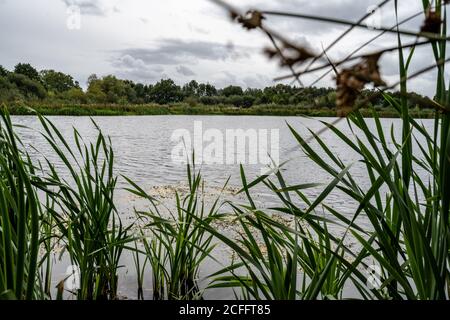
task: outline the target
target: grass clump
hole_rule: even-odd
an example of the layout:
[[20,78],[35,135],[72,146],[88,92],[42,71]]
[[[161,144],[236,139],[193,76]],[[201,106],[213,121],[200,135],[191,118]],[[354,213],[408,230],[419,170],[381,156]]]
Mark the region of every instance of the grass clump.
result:
[[43,240],[41,230],[44,211],[40,203],[34,182],[35,169],[28,155],[20,149],[20,140],[16,137],[11,120],[6,110],[2,108],[1,112],[0,133],[0,299],[34,299],[45,298],[43,282],[38,278],[38,272],[41,262],[39,255],[40,244]]
[[141,232],[150,232],[150,237],[143,236],[144,252],[152,268],[153,292],[153,300],[183,300],[202,299],[203,293],[199,286],[200,276],[200,267],[210,255],[215,246],[212,242],[213,237],[204,226],[209,226],[219,216],[218,211],[219,197],[208,207],[201,195],[204,187],[200,172],[196,172],[195,168],[188,165],[187,172],[189,187],[187,195],[183,196],[176,192],[175,212],[169,209],[161,211],[156,200],[130,180],[129,181],[134,188],[128,190],[138,196],[150,201],[151,208],[148,212],[142,211],[137,211],[139,218],[146,223]]
[[43,135],[61,161],[65,172],[70,175],[65,176],[54,163],[47,161],[49,172],[45,179],[49,194],[55,204],[49,210],[55,222],[55,233],[63,243],[72,264],[79,269],[80,279],[80,286],[75,292],[77,298],[81,300],[117,299],[118,272],[121,255],[127,243],[131,241],[129,230],[132,226],[124,227],[114,203],[114,193],[116,189],[117,177],[114,173],[114,153],[109,140],[104,136],[98,127],[98,136],[94,142],[84,143],[78,131],[74,128],[74,146],[70,146],[66,140],[55,126],[47,118],[40,117],[44,130]]

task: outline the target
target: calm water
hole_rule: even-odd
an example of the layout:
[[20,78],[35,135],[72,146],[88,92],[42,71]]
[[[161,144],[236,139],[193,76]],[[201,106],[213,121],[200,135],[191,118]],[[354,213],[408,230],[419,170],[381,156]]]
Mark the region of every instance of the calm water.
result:
[[[279,129],[280,149],[280,162],[291,159],[282,170],[284,177],[289,183],[298,184],[330,181],[330,177],[309,160],[296,146],[298,145],[288,128],[286,122],[294,127],[304,138],[310,136],[308,129],[318,132],[323,126],[318,120],[293,117],[282,117],[178,116],[143,116],[139,117],[97,117],[93,118],[105,134],[111,137],[115,154],[115,166],[117,174],[127,176],[145,188],[182,185],[186,183],[186,165],[173,162],[171,158],[172,150],[177,143],[170,140],[175,129],[186,129],[193,133],[194,121],[202,121],[204,131],[211,128],[218,129],[225,134],[226,129]],[[41,125],[35,117],[13,117],[14,122],[30,129],[18,129],[23,142],[34,159],[42,159],[44,155],[52,161],[58,163],[58,159],[40,133]],[[331,150],[346,164],[355,163],[351,171],[363,188],[369,187],[364,167],[358,163],[358,156],[330,132],[326,132],[321,137]],[[237,188],[241,185],[240,181],[239,166],[235,165],[218,164],[201,166],[203,176],[209,186],[219,188],[231,177],[229,186]],[[86,141],[94,140],[96,131],[89,117],[49,117],[68,140],[72,142],[72,131],[75,126]],[[337,195],[331,195],[327,202],[346,213],[351,213],[353,204]],[[255,195],[262,199],[261,204],[267,207],[275,203],[271,194],[262,187],[255,189]],[[382,119],[387,136],[392,124],[398,137],[401,131],[401,121],[397,119]],[[244,165],[249,181],[261,173],[262,165]],[[353,135],[344,120],[338,125],[351,139]],[[434,120],[423,120],[424,125],[432,130]],[[320,118],[320,121],[332,122],[335,118]],[[374,128],[373,122],[368,120],[370,126]],[[321,189],[311,191],[312,195]]]
[[[217,129],[224,133],[228,129],[279,129],[280,149],[280,162],[291,159],[285,166],[282,172],[287,182],[294,185],[315,182],[327,183],[332,179],[315,165],[296,147],[297,143],[290,132],[286,123],[294,127],[302,137],[310,137],[308,129],[318,132],[323,126],[319,121],[332,122],[334,118],[309,119],[297,117],[269,117],[241,116],[237,117],[223,116],[142,116],[138,117],[97,117],[93,118],[105,134],[111,137],[115,154],[115,163],[116,173],[130,178],[146,190],[186,185],[186,166],[172,162],[171,154],[176,142],[171,141],[172,132],[177,129],[186,129],[193,133],[195,121],[202,121],[204,131],[208,129]],[[59,161],[39,132],[41,125],[35,117],[13,117],[14,123],[28,127],[18,129],[19,134],[29,153],[36,159],[42,159],[44,155],[55,163]],[[346,164],[355,163],[351,171],[362,188],[366,190],[370,187],[364,168],[356,154],[330,132],[326,132],[321,137],[333,152],[337,156]],[[238,189],[240,185],[239,165],[222,165],[202,165],[202,173],[212,194],[220,189],[230,176],[229,187]],[[86,141],[95,139],[96,131],[89,117],[48,117],[70,142],[75,126]],[[351,215],[355,208],[356,204],[341,194],[334,192],[326,200],[327,204],[345,214]],[[271,207],[278,202],[263,186],[258,186],[253,191],[259,207]],[[124,191],[120,191],[117,200],[122,215],[131,214],[134,204]],[[382,123],[387,135],[392,125],[397,136],[401,133],[401,121],[397,119],[383,119]],[[246,172],[249,181],[257,177],[261,172],[261,165],[245,165]],[[338,125],[351,139],[353,134],[344,120]],[[422,120],[428,130],[433,130],[433,120]],[[126,281],[134,283],[134,271],[132,266],[130,272]],[[320,192],[321,188],[308,190],[307,194],[312,197]],[[375,128],[373,121],[368,119],[369,128]],[[124,293],[132,295],[124,288]],[[124,186],[123,179],[119,186]],[[312,147],[317,147],[313,142]]]

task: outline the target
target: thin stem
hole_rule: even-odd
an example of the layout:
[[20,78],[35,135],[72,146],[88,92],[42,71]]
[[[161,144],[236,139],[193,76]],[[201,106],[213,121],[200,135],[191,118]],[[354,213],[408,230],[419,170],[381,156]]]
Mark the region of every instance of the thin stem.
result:
[[[317,71],[330,67],[334,65],[336,67],[348,62],[368,56],[378,54],[382,54],[398,50],[400,48],[397,46],[370,53],[363,54],[351,57],[347,57],[337,62],[332,64],[329,61],[328,63],[308,70],[297,72],[293,74],[281,76],[274,79],[276,81],[284,80],[287,79],[298,76]],[[426,41],[412,43],[402,46],[401,49],[431,44],[431,40],[424,40]]]
[[[262,14],[267,15],[283,16],[285,17],[298,18],[310,20],[326,22],[345,25],[353,28],[357,27],[367,29],[365,30],[381,31],[389,33],[401,34],[406,36],[421,37],[427,38],[433,40],[450,40],[450,37],[443,37],[439,35],[434,33],[424,32],[418,32],[406,30],[393,30],[390,28],[383,27],[375,28],[371,28],[367,25],[359,22],[353,22],[348,20],[318,16],[306,14],[288,13],[284,12],[272,11],[262,11]],[[329,46],[326,51],[330,50]]]
[[[370,39],[360,46],[347,55],[343,60],[347,60],[351,58],[358,52],[365,48],[365,47],[381,37],[385,34],[386,34],[386,31],[382,31],[376,36]],[[396,25],[401,25],[410,21],[418,16],[423,14],[423,11],[419,11],[419,12],[405,19],[391,27],[391,30],[393,30],[398,26]],[[333,69],[329,69],[328,71],[324,73],[309,86],[313,86],[318,82],[328,75]],[[285,76],[281,76],[273,80],[277,81],[280,80],[287,79],[293,76],[294,75],[287,75]],[[316,71],[321,69],[321,67],[320,66],[319,68],[311,69],[309,70]],[[306,69],[305,71],[299,72],[298,73],[306,74],[305,73]],[[322,66],[325,67],[327,66]]]
[[[335,39],[324,51],[325,52],[329,51],[334,46],[355,28],[355,26],[350,26],[347,30]],[[359,19],[357,23],[361,23],[373,13],[368,12],[363,16]],[[381,8],[387,4],[390,0],[383,0],[378,6],[378,8]],[[307,69],[311,67],[320,57],[315,57],[317,58],[313,59],[307,67]]]
[[[402,82],[415,78],[423,74],[433,70],[437,67],[442,66],[449,62],[450,62],[450,58],[443,60],[438,60],[437,63],[424,68],[406,77],[402,77],[399,81],[392,85],[386,87],[374,93],[368,97],[361,101],[356,104],[353,108],[351,112],[356,111],[368,103],[380,97],[383,93],[396,87]],[[335,126],[339,123],[347,117],[340,117],[335,120],[329,124],[329,126],[323,128],[317,131],[311,136],[305,140],[305,144],[311,142],[317,137],[328,131],[330,126]],[[286,151],[286,155],[298,150],[298,146]],[[287,163],[294,158],[287,160],[283,163]],[[272,171],[268,171],[269,176]]]
[[[286,59],[281,49],[280,49],[272,35],[268,32],[266,32],[266,34],[271,41],[274,47],[277,51],[282,59],[285,61],[286,61]],[[294,78],[295,76],[295,79],[299,84],[302,87],[304,87],[299,75],[294,75],[295,71],[292,65],[289,65],[290,70],[293,75]]]

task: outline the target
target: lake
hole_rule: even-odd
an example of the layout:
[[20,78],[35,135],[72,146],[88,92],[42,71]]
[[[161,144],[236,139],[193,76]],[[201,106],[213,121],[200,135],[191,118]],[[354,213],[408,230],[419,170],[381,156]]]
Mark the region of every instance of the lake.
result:
[[[103,132],[111,137],[115,154],[115,164],[116,174],[127,176],[148,192],[158,195],[167,202],[172,203],[173,191],[186,186],[186,165],[174,161],[173,152],[178,143],[172,139],[175,132],[188,132],[195,136],[195,126],[201,124],[203,132],[212,132],[226,137],[226,130],[252,130],[258,134],[276,132],[279,139],[279,163],[290,159],[282,169],[282,173],[288,184],[296,185],[307,183],[326,183],[331,181],[330,177],[303,154],[288,127],[287,123],[294,127],[302,137],[307,138],[311,135],[308,130],[317,131],[325,126],[319,121],[332,122],[335,118],[312,119],[299,117],[243,116],[130,116],[126,117],[92,117]],[[58,159],[40,133],[41,125],[37,117],[25,116],[13,116],[13,122],[22,126],[17,130],[27,151],[31,154],[32,158],[42,160],[44,155],[52,162],[58,163]],[[226,164],[225,160],[222,164],[205,164],[196,166],[201,171],[211,198],[220,191],[225,182],[230,178],[227,197],[234,197],[232,191],[239,190],[241,184],[238,164]],[[333,153],[346,164],[354,163],[351,172],[364,191],[371,187],[364,168],[356,153],[348,147],[331,132],[327,131],[321,137]],[[92,141],[96,136],[96,130],[89,117],[65,117],[48,117],[69,141],[73,143],[72,135],[74,126],[78,130],[86,141]],[[341,213],[351,216],[357,204],[338,192],[334,192],[327,197],[325,202]],[[133,209],[138,202],[123,190],[119,190],[116,199],[120,214],[127,218],[133,215]],[[263,186],[256,186],[253,192],[258,207],[269,208],[277,204],[277,199]],[[132,297],[134,293],[134,267],[130,267],[130,272],[124,271],[124,279],[121,285],[121,294]],[[388,136],[392,125],[397,138],[401,136],[401,119],[383,119],[382,124]],[[264,165],[258,164],[244,163],[248,182],[254,179],[264,170]],[[353,134],[344,120],[337,125],[351,139]],[[55,263],[55,272],[61,279],[66,265]],[[307,190],[306,194],[312,198],[319,193],[324,187]],[[420,120],[429,131],[433,130],[434,120]],[[230,297],[214,290],[208,297],[217,298]],[[375,129],[374,121],[368,119],[369,128]],[[225,159],[228,152],[225,141],[223,147]],[[119,187],[125,187],[125,181],[120,178]],[[251,146],[247,146],[244,153],[251,153]],[[230,150],[236,157],[241,150]],[[245,202],[244,197],[238,196],[237,201]],[[317,144],[311,143],[312,147],[318,150]],[[369,223],[362,218],[362,223]]]

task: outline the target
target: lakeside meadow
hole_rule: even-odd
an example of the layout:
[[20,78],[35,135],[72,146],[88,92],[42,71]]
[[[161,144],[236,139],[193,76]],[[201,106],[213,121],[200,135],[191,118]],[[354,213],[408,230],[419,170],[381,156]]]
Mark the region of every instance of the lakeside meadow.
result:
[[[394,25],[386,27],[363,24],[371,12],[351,21],[339,18],[270,10],[243,11],[227,1],[211,0],[235,26],[242,27],[248,37],[260,35],[268,42],[264,55],[281,66],[282,73],[277,80],[292,80],[292,85],[276,85],[262,89],[245,89],[234,85],[220,89],[194,81],[180,87],[169,79],[146,85],[110,76],[91,76],[85,91],[71,76],[51,70],[38,71],[29,64],[19,63],[12,71],[0,68],[0,245],[0,300],[72,300],[95,301],[134,299],[139,300],[357,300],[448,300],[450,296],[450,90],[447,70],[447,9],[449,1],[414,0],[422,10],[412,15],[421,21],[418,30],[407,24],[412,16],[399,18],[400,1],[382,0],[378,7],[390,6]],[[293,34],[282,32],[270,24],[271,19],[304,20],[340,26],[334,39],[320,51],[297,42]],[[328,52],[356,28],[365,34],[363,46],[352,48],[342,61]],[[432,82],[433,94],[424,96],[409,91],[412,81],[425,77]],[[314,87],[322,72],[333,75],[335,89]],[[395,37],[395,47],[367,46],[387,33]],[[387,72],[379,66],[382,57],[388,53],[395,53],[395,65]],[[185,164],[174,161],[173,142],[185,147]],[[434,60],[413,65],[419,49],[426,48]],[[209,145],[198,147],[194,126],[205,125],[200,138]],[[302,79],[317,71],[311,86],[305,86]],[[230,129],[237,140],[226,142]],[[265,156],[264,167],[255,160]],[[179,132],[181,139],[172,139]]]

